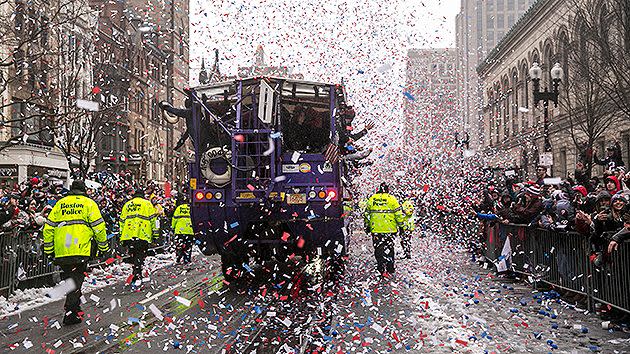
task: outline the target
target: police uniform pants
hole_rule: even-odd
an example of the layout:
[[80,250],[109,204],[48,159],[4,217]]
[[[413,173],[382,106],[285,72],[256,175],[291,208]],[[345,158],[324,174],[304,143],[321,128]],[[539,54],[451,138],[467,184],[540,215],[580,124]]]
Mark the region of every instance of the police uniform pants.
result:
[[183,261],[184,263],[188,263],[191,261],[191,257],[193,242],[193,235],[183,234],[179,234],[175,236],[177,241],[176,252],[177,262]]
[[405,230],[400,232],[400,238],[401,246],[405,255],[405,257],[410,258],[411,256],[411,241],[412,231],[410,230]]
[[62,280],[72,279],[77,288],[66,295],[66,299],[64,307],[66,313],[71,311],[74,315],[78,315],[81,311],[80,304],[80,299],[82,295],[81,290],[82,284],[85,278],[85,273],[87,270],[87,263],[79,263],[75,264],[70,264],[60,265],[62,272],[60,276]]
[[380,233],[373,233],[372,236],[375,256],[377,264],[377,270],[381,273],[387,272],[393,274],[395,270],[394,267],[394,234]]
[[133,270],[133,279],[134,281],[142,279],[142,271],[145,259],[147,255],[147,251],[149,247],[149,242],[142,240],[135,239],[131,240],[127,240],[124,245],[128,248],[128,253],[131,259],[132,266]]

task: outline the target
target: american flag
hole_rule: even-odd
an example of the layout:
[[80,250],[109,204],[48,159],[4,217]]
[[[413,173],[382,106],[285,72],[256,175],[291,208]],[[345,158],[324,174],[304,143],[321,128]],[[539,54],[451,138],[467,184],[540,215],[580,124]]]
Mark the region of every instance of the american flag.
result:
[[339,150],[336,144],[332,143],[326,147],[326,149],[324,153],[326,160],[332,164],[336,164],[338,162],[339,158]]

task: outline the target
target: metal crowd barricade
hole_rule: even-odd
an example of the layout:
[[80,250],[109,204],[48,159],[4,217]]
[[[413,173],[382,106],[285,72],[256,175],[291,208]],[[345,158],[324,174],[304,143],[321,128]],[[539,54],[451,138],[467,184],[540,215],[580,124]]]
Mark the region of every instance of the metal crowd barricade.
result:
[[13,292],[14,283],[14,279],[16,275],[17,239],[12,232],[1,232],[0,236],[0,296],[6,296]]
[[[0,233],[0,296],[8,297],[21,285],[27,284],[31,286],[55,282],[59,270],[43,253],[43,244],[41,232],[37,230],[27,231],[8,231]],[[108,240],[110,247],[116,254],[126,258],[126,250],[118,241],[118,234],[114,233]],[[164,239],[162,243],[149,250],[156,251],[168,248],[170,239]],[[94,260],[88,267],[102,266],[105,261]]]
[[594,267],[589,260],[590,247],[588,237],[575,232],[560,232],[528,227],[524,225],[502,224],[496,224],[485,228],[486,234],[486,255],[490,261],[497,262],[501,252],[504,242],[503,234],[509,237],[511,249],[512,262],[511,266],[514,271],[529,277],[534,283],[542,282],[556,288],[562,289],[587,296],[589,308],[596,302],[604,303],[626,312],[630,312],[630,242],[619,245],[619,250],[611,255],[611,260],[601,267]]
[[610,261],[605,266],[599,267],[592,267],[591,279],[592,285],[592,298],[594,301],[609,305],[623,311],[630,312],[630,240],[619,245],[618,250],[610,255]]

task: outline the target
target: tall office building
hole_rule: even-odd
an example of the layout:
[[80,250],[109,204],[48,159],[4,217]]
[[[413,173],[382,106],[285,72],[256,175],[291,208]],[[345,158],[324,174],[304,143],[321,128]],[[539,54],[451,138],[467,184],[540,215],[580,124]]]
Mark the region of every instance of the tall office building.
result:
[[539,0],[461,0],[461,12],[456,16],[457,82],[457,94],[461,115],[461,129],[470,133],[470,142],[471,148],[479,147],[483,132],[483,124],[480,124],[481,94],[476,68],[487,55],[497,46],[508,31],[529,8],[531,4]]
[[405,133],[414,139],[409,139],[409,143],[416,141],[426,133],[435,129],[451,120],[456,113],[456,108],[453,103],[456,92],[456,85],[453,73],[455,68],[456,52],[455,48],[431,48],[427,49],[409,49],[407,59],[405,94],[406,98],[404,110],[405,124]]

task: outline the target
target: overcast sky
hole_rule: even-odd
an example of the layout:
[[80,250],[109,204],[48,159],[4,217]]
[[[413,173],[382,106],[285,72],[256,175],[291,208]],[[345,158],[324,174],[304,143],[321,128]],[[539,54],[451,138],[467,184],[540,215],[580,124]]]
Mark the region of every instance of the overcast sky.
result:
[[[213,49],[218,48],[221,52],[221,67],[233,75],[237,66],[250,64],[253,53],[258,44],[262,44],[267,51],[269,63],[273,65],[284,65],[301,66],[310,60],[299,56],[302,51],[295,48],[307,45],[320,45],[332,40],[331,36],[316,36],[323,31],[333,32],[330,27],[348,28],[350,35],[359,34],[361,26],[369,26],[370,21],[374,27],[381,27],[396,34],[405,48],[410,47],[443,47],[454,46],[455,38],[454,32],[455,16],[459,12],[460,0],[433,0],[377,1],[355,0],[349,1],[310,0],[191,0],[191,66],[194,70],[193,84],[196,79],[196,69],[200,67],[201,57],[212,58]],[[327,29],[319,27],[314,33],[314,38],[308,38],[308,31],[300,32],[301,36],[289,36],[294,29],[289,25],[295,21],[304,26],[326,25]],[[354,43],[371,40],[373,38],[354,38]],[[357,19],[361,22],[357,26],[349,23],[350,18]],[[397,9],[399,13],[391,14],[391,9]]]
[[376,123],[376,128],[370,136],[369,144],[378,147],[380,153],[386,153],[388,148],[404,137],[401,120],[404,101],[406,57],[408,48],[454,46],[455,17],[459,10],[460,0],[355,0],[349,1],[325,0],[192,0],[190,20],[191,58],[191,85],[196,85],[202,56],[211,62],[214,47],[220,50],[220,67],[223,74],[234,75],[238,66],[251,65],[256,47],[263,44],[268,65],[287,66],[300,73],[308,80],[347,84],[348,99],[357,112],[357,126],[369,119]]

